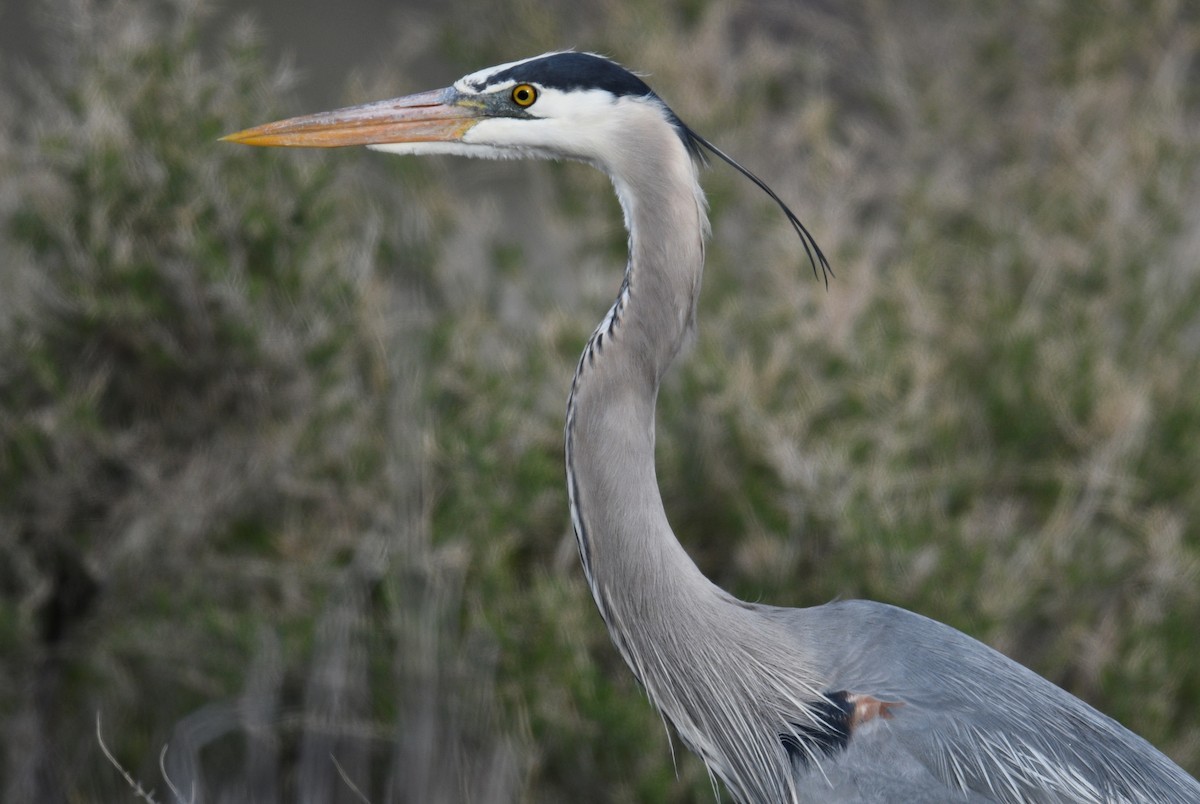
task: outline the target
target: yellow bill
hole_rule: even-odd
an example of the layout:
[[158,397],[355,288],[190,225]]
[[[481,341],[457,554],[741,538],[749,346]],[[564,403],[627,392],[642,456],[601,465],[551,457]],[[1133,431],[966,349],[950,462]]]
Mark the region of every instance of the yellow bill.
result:
[[442,89],[264,124],[225,136],[220,140],[256,146],[334,147],[412,142],[456,142],[484,116],[482,105],[458,94],[452,89]]

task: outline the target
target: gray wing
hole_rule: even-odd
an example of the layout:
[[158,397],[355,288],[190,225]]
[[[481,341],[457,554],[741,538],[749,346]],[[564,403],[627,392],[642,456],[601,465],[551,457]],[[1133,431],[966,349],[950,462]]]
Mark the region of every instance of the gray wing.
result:
[[842,601],[811,609],[763,609],[768,616],[785,621],[800,640],[822,649],[806,651],[824,664],[831,692],[873,700],[878,716],[847,724],[845,741],[816,766],[801,762],[794,765],[798,782],[814,801],[1152,802],[1157,804],[1200,803],[1200,784],[1141,738],[1078,699],[992,649],[950,627],[900,608],[862,601]]

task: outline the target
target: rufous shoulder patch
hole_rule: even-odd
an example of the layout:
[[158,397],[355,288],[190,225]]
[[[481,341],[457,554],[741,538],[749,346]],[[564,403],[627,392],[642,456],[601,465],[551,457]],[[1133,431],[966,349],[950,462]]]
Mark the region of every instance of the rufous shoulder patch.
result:
[[893,701],[883,701],[870,695],[849,693],[846,697],[847,702],[853,705],[853,711],[850,718],[850,725],[852,730],[865,723],[877,717],[891,720],[894,716],[894,710],[905,705],[903,702]]

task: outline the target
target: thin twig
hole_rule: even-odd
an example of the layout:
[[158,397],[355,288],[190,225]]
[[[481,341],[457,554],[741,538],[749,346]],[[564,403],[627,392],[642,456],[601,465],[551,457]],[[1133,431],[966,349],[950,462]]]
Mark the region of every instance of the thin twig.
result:
[[331,752],[330,758],[343,781],[361,800],[365,804],[371,804],[370,800],[364,795],[348,776],[338,762],[335,756]]
[[108,748],[103,739],[101,725],[101,713],[97,710],[96,719],[96,734],[99,745],[104,755],[113,766],[118,770],[129,785],[134,791],[136,796],[142,799],[149,804],[159,804],[153,795],[154,791],[147,792],[118,761]]

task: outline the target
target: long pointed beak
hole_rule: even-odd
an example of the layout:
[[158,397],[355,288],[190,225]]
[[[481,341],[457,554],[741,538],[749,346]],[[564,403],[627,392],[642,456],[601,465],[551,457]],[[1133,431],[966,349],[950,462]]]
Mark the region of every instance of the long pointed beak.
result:
[[465,99],[452,89],[443,89],[264,124],[225,136],[220,140],[258,146],[331,147],[407,142],[451,142],[461,140],[464,134],[485,115],[482,104]]

